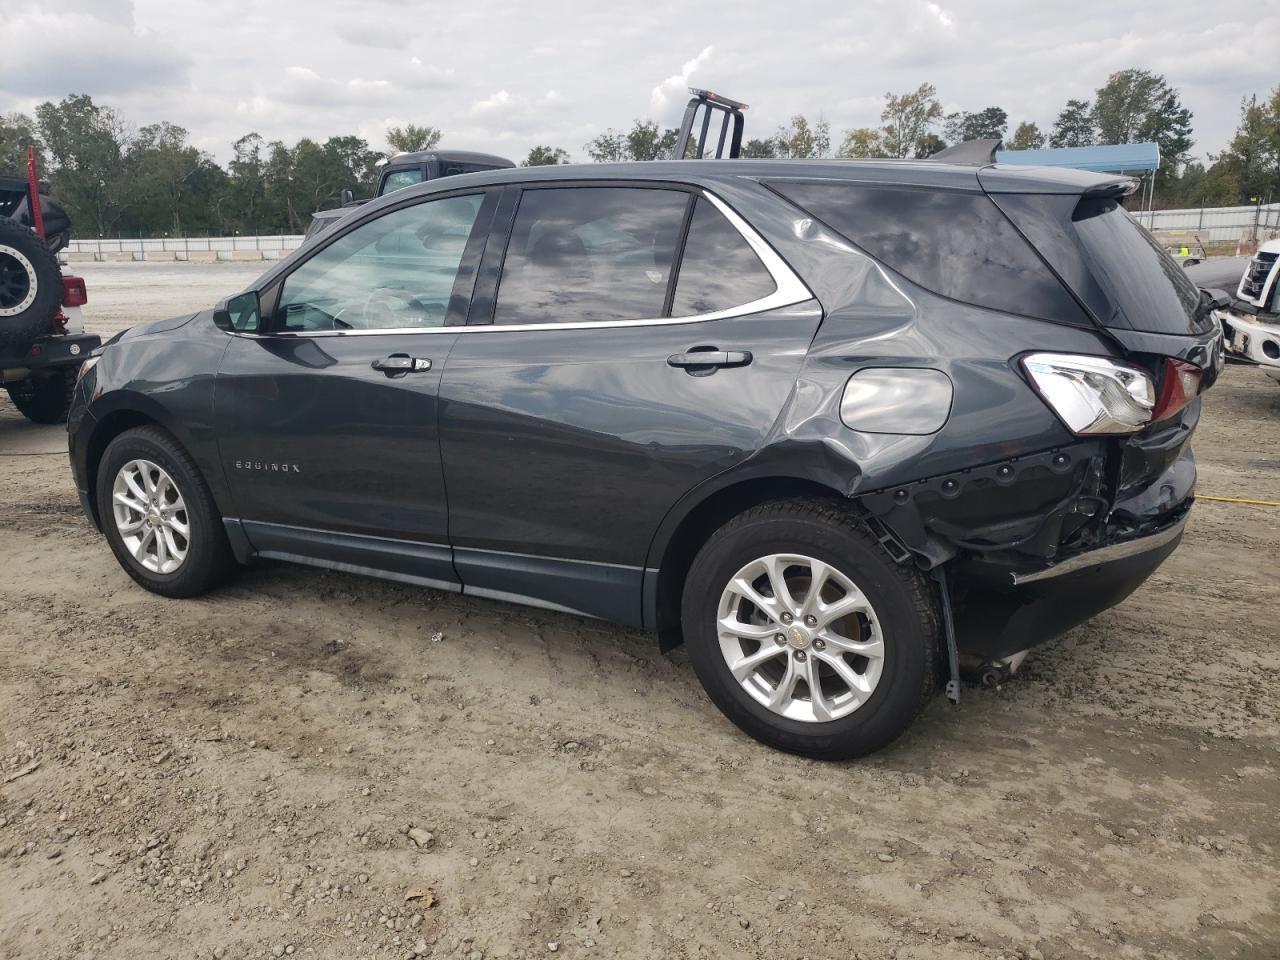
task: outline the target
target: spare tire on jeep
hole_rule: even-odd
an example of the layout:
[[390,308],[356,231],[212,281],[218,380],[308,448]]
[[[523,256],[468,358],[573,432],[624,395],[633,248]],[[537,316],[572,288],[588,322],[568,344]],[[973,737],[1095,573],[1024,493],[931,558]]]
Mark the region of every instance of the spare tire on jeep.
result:
[[53,323],[61,304],[62,290],[60,269],[56,258],[43,239],[30,229],[7,218],[0,217],[0,347],[24,345],[53,332]]

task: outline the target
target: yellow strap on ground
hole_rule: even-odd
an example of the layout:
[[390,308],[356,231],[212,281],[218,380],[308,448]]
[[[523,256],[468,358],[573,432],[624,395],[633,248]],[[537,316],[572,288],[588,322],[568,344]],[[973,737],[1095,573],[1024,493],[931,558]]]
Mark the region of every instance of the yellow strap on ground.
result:
[[1280,502],[1250,499],[1196,495],[1196,499],[1210,501],[1272,507],[1280,507]]

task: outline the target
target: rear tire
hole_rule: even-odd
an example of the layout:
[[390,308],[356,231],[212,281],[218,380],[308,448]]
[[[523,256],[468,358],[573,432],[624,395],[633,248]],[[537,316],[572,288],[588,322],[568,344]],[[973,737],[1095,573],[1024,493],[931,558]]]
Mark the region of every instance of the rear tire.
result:
[[224,583],[236,567],[222,523],[221,515],[196,464],[174,437],[158,427],[139,427],[121,433],[107,445],[97,471],[97,505],[105,535],[119,563],[136,582],[153,593],[173,598],[193,597]]
[[56,258],[46,243],[35,232],[0,215],[0,346],[24,346],[41,337],[50,334],[62,300],[61,272]]
[[25,379],[6,386],[9,395],[16,408],[31,421],[43,424],[62,424],[66,421],[76,383],[77,367],[65,367],[28,375]]
[[[887,745],[907,729],[936,690],[940,630],[936,593],[920,571],[894,562],[850,512],[838,503],[793,499],[757,506],[728,522],[708,539],[693,561],[684,586],[682,609],[683,632],[692,665],[708,695],[733,723],[764,744],[792,753],[831,761],[866,755]],[[810,596],[813,583],[818,583],[818,597]],[[816,683],[819,697],[813,698],[810,683]],[[781,578],[782,596],[772,586]]]

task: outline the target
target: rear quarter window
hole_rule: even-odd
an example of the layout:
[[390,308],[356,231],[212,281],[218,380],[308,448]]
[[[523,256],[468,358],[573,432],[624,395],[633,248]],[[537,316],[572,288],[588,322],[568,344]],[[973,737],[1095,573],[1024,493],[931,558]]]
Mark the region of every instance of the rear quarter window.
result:
[[985,194],[902,187],[884,187],[844,182],[767,181],[767,185],[851,241],[886,266],[920,286],[953,300],[1004,312],[1085,326],[1090,322],[1079,305],[1011,223]]
[[1168,254],[1151,235],[1132,218],[1115,199],[1085,199],[1080,201],[1072,216],[1072,224],[1095,276],[1134,330],[1185,335],[1211,329],[1213,322],[1200,307],[1201,299],[1199,290],[1186,275],[1183,267]]

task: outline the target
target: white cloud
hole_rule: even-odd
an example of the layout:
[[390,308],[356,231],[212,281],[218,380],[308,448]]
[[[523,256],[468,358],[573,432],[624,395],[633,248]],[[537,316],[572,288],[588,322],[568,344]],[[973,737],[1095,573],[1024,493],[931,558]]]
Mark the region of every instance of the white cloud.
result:
[[674,94],[678,98],[686,92],[693,74],[710,60],[715,49],[711,46],[707,46],[694,58],[684,63],[680,72],[665,79],[653,89],[650,100],[651,111],[656,114],[660,113],[667,107],[670,97]]
[[[757,0],[699,8],[695,16],[674,0],[653,0],[642,7],[561,0],[484,0],[426,8],[424,0],[381,0],[352,9],[349,0],[222,0],[221,4],[146,0],[0,0],[8,43],[0,57],[0,115],[79,91],[120,109],[135,126],[167,119],[189,129],[193,139],[225,162],[235,139],[254,129],[269,141],[359,133],[378,149],[390,120],[439,126],[446,146],[501,152],[519,160],[533,143],[556,145],[581,158],[584,144],[605,127],[626,128],[637,116],[677,123],[689,84],[713,89],[749,102],[746,136],[766,136],[793,114],[826,115],[836,141],[851,127],[878,124],[883,94],[934,83],[948,110],[1003,106],[1013,123],[1032,119],[1047,129],[1068,97],[1090,98],[1111,72],[1134,65],[1163,73],[1193,111],[1197,154],[1221,150],[1236,128],[1240,97],[1276,86],[1274,37],[1280,36],[1280,15],[1273,0],[1218,0],[1207,10],[1201,0],[1164,0],[1158,19],[1140,4],[1118,5],[1111,0],[1077,0],[1069,7],[1002,0],[792,0],[783,8]],[[33,39],[56,38],[56,49]]]

